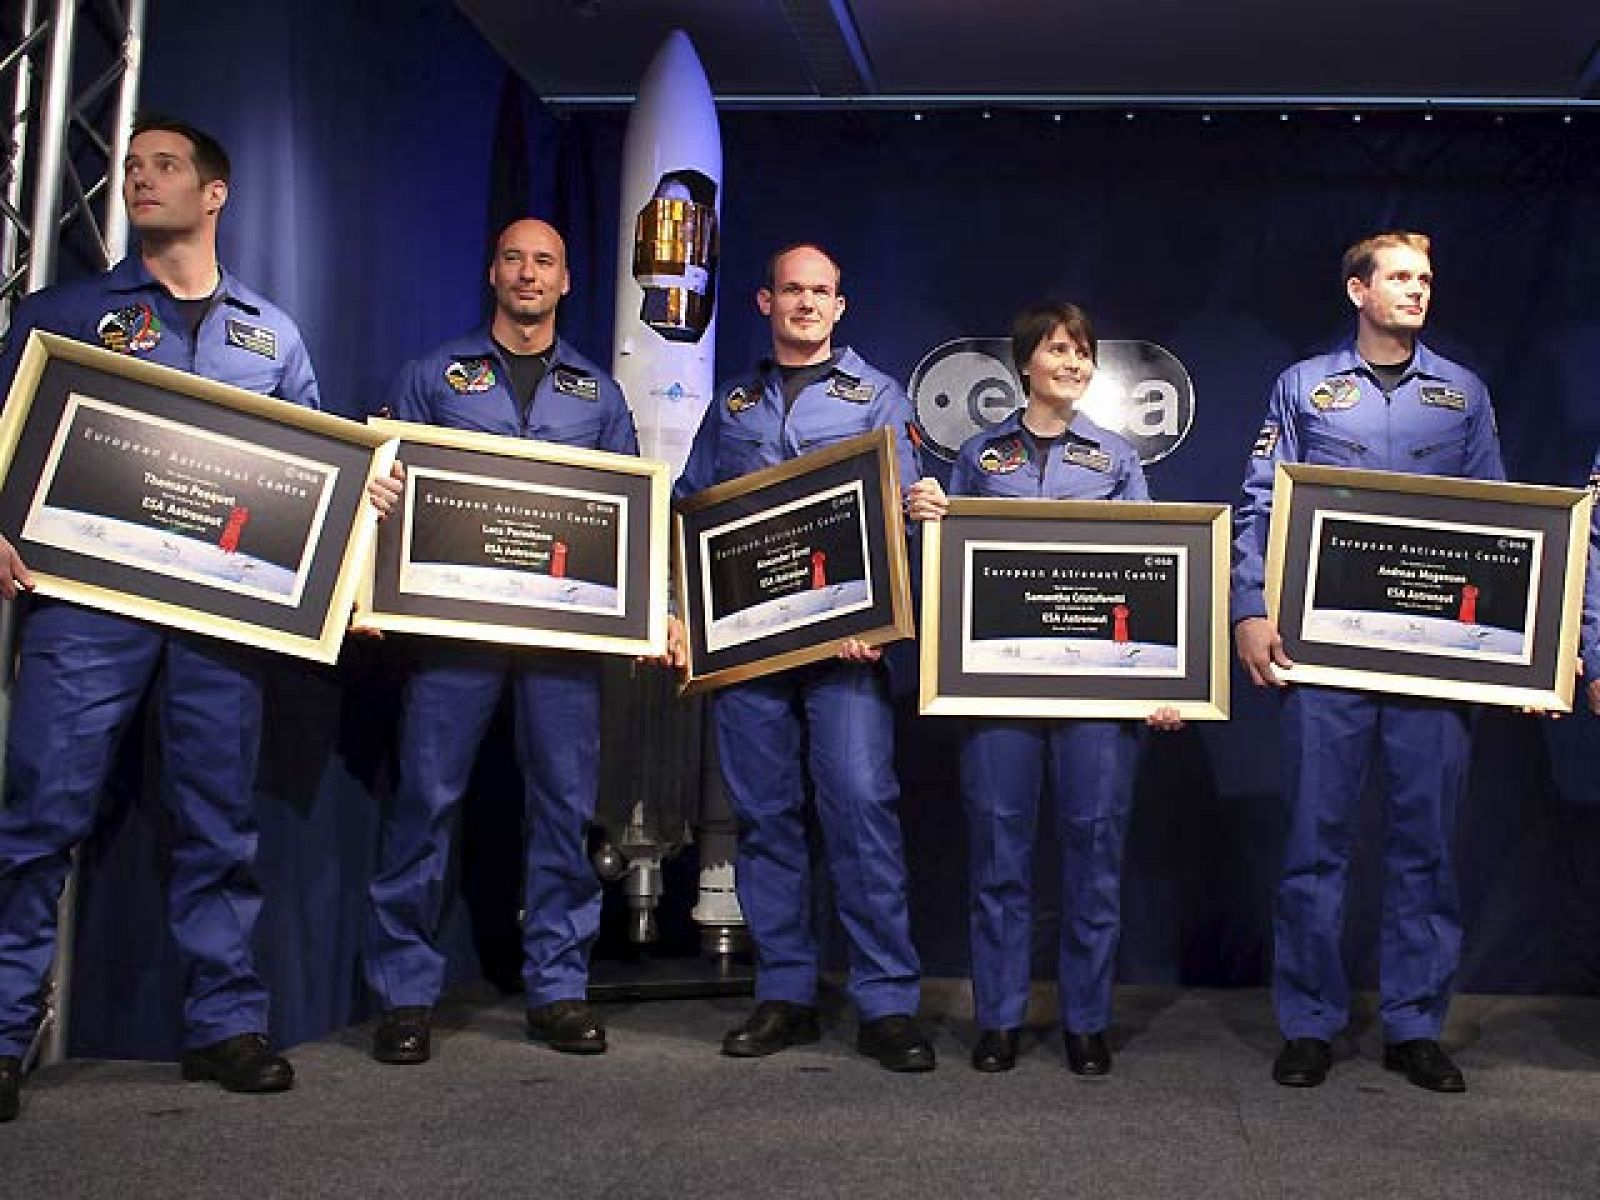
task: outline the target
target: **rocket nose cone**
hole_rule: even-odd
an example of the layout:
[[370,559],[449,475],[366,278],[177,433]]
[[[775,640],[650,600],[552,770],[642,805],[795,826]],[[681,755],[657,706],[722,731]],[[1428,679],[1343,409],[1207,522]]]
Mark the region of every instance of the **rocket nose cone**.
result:
[[670,97],[682,103],[702,92],[706,103],[711,103],[711,89],[700,60],[688,35],[683,30],[673,30],[667,35],[651,62],[640,85],[638,99],[642,103]]

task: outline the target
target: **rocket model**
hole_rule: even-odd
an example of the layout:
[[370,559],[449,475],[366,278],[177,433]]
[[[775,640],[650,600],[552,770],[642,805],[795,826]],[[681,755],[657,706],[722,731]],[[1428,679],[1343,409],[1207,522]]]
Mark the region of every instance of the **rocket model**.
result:
[[[676,30],[663,43],[641,81],[623,147],[613,371],[632,408],[643,455],[668,462],[674,479],[680,474],[713,390],[722,161],[720,130],[710,85],[688,36]],[[664,672],[634,680],[623,703],[628,709],[614,727],[629,729],[638,768],[631,815],[624,829],[611,831],[599,857],[602,876],[625,873],[634,941],[653,941],[663,859],[677,834],[671,819],[653,810],[677,783],[693,794],[700,855],[700,891],[693,915],[707,948],[724,959],[742,940],[744,924],[734,888],[733,859],[735,828],[698,706],[677,702],[675,682]],[[688,779],[692,761],[698,758],[701,771]]]
[[643,455],[668,461],[675,476],[682,470],[693,437],[711,395],[714,379],[716,286],[722,159],[719,125],[709,84],[688,36],[677,30],[669,35],[644,75],[627,128],[623,153],[613,372],[632,406]]

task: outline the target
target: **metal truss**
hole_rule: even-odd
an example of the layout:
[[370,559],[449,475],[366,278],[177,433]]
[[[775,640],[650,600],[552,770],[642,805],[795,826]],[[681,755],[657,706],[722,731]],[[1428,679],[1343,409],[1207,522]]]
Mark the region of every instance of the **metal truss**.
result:
[[[22,0],[0,17],[0,103],[8,105],[0,145],[0,337],[3,342],[19,299],[58,278],[102,272],[125,253],[127,238],[126,215],[120,200],[122,173],[138,91],[146,0]],[[65,1058],[76,914],[76,870],[61,896],[56,959],[43,1003],[42,1020],[27,1059],[54,1063]],[[0,603],[0,746],[9,721],[15,647],[14,606]],[[0,755],[0,789],[4,782],[4,762]]]
[[102,271],[125,253],[127,223],[120,200],[121,168],[137,98],[146,0],[21,0],[11,14],[0,20],[0,102],[7,106],[0,177],[0,337],[8,327],[18,299],[58,278]]

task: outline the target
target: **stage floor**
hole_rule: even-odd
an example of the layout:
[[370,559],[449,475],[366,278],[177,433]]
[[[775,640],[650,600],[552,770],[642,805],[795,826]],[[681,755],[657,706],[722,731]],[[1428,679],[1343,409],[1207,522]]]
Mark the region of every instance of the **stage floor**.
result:
[[894,1076],[853,1052],[854,1018],[832,1003],[822,1043],[761,1060],[729,1060],[716,1053],[721,1032],[738,1022],[750,1001],[726,998],[604,1005],[612,1049],[602,1057],[565,1057],[523,1039],[520,1000],[470,992],[444,1008],[430,1065],[386,1068],[369,1060],[365,1025],[292,1050],[299,1085],[288,1095],[248,1098],[181,1082],[173,1065],[78,1061],[36,1072],[25,1085],[23,1118],[0,1128],[0,1176],[7,1197],[282,1195],[744,1198],[1119,1197],[1448,1197],[1483,1200],[1600,1196],[1600,998],[1460,997],[1445,1038],[1469,1078],[1465,1096],[1427,1094],[1380,1067],[1380,1034],[1368,1014],[1339,1046],[1330,1082],[1307,1092],[1274,1086],[1267,1075],[1278,1041],[1264,991],[1119,989],[1115,1073],[1100,1081],[1068,1074],[1042,988],[1039,1025],[1030,1028],[1017,1071],[981,1076],[966,1064],[973,1036],[963,984],[932,983],[927,1002],[941,1067],[929,1076]]

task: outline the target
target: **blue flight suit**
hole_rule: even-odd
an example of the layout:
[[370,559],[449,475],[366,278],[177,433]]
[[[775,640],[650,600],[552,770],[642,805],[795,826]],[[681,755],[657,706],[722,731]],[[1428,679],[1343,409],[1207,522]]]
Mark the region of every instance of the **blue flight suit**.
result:
[[[1468,710],[1461,704],[1312,686],[1289,688],[1283,703],[1281,732],[1288,829],[1274,917],[1274,1002],[1283,1036],[1331,1040],[1348,1022],[1349,986],[1339,951],[1355,811],[1376,749],[1387,799],[1380,960],[1380,1016],[1388,1042],[1439,1038],[1459,958],[1461,935],[1459,904],[1451,857],[1457,807],[1466,785],[1470,754]],[[1278,462],[1302,462],[1354,468],[1494,480],[1505,478],[1488,389],[1474,373],[1418,344],[1410,367],[1387,399],[1352,342],[1331,354],[1295,363],[1278,378],[1249,464],[1234,521],[1232,620],[1265,615],[1264,567],[1274,470]]]
[[[8,738],[5,806],[0,811],[0,1056],[21,1055],[31,1040],[40,992],[55,950],[56,908],[74,847],[90,833],[116,745],[152,678],[159,678],[157,699],[163,752],[162,795],[176,825],[168,899],[169,919],[185,972],[184,1042],[189,1049],[267,1028],[268,996],[253,963],[252,936],[262,899],[254,868],[257,834],[253,792],[262,720],[262,656],[249,648],[59,601],[38,599],[23,622]],[[318,389],[301,335],[284,313],[224,271],[216,299],[194,337],[171,296],[135,254],[97,278],[42,290],[19,306],[0,363],[0,385],[8,391],[30,329],[39,328],[313,408],[320,406]]]
[[[405,684],[398,749],[398,777],[372,882],[366,944],[366,978],[384,1009],[434,1005],[443,990],[446,963],[436,941],[456,817],[478,750],[509,677],[514,699],[514,743],[524,783],[524,974],[529,1008],[586,996],[589,951],[598,933],[602,889],[586,854],[586,833],[597,803],[600,713],[600,669],[592,656],[435,640],[418,643],[419,660]],[[525,415],[520,408],[502,352],[485,329],[447,343],[403,369],[387,409],[394,419],[636,455],[639,448],[631,413],[616,381],[559,338]]]
[[1580,700],[1588,684],[1595,679],[1600,679],[1600,452],[1597,453],[1588,478],[1588,487],[1596,502],[1591,515],[1580,641],[1580,651],[1584,672],[1578,682]]
[[[713,719],[721,767],[739,828],[735,867],[738,895],[755,947],[758,999],[815,1004],[819,961],[811,914],[810,866],[804,816],[804,775],[807,764],[839,916],[849,939],[848,991],[863,1021],[917,1012],[921,966],[910,936],[903,842],[896,808],[900,791],[894,768],[894,719],[883,665],[834,661],[809,665],[720,689],[713,697]],[[894,429],[898,469],[903,490],[920,477],[920,463],[909,433],[914,412],[901,386],[848,349],[842,349],[831,373],[801,390],[786,414],[779,370],[769,363],[721,387],[702,420],[674,495],[678,498],[879,427]]]
[[[1116,951],[1120,930],[1121,870],[1137,762],[1137,725],[1119,720],[982,720],[969,722],[961,752],[962,793],[969,827],[969,929],[975,1014],[980,1029],[1014,1029],[1023,1024],[1031,979],[1032,863],[1040,799],[1048,780],[1060,845],[1059,1005],[1063,1027],[1084,1034],[1109,1027]],[[1128,442],[1077,413],[1044,462],[1037,461],[1022,430],[1020,409],[995,428],[976,435],[964,443],[950,477],[950,496],[1066,500],[1149,500],[1149,493],[1137,453]]]

